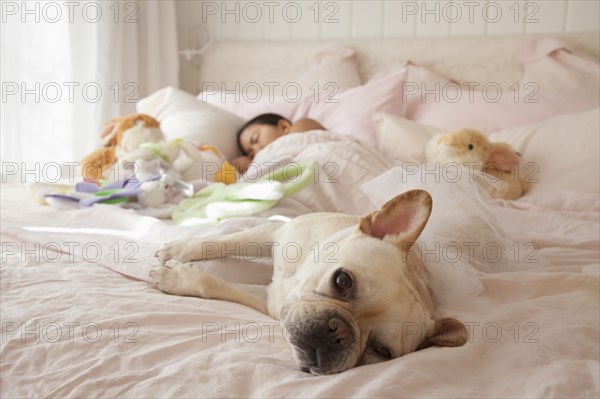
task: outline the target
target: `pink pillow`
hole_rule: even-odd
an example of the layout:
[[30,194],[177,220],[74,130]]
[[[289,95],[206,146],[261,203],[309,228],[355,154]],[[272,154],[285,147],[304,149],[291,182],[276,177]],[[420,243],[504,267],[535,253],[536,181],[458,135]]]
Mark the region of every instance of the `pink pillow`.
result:
[[374,147],[378,146],[375,128],[372,120],[374,115],[379,112],[384,112],[398,116],[402,111],[403,106],[402,97],[402,87],[407,75],[407,70],[405,66],[389,74],[371,80],[364,85],[345,91],[335,98],[336,102],[328,102],[324,101],[314,102],[311,98],[304,101],[302,112],[306,112],[302,117],[306,116],[318,121],[327,129],[343,135],[352,136],[365,142]]
[[492,80],[488,82],[462,82],[471,86],[462,87],[456,82],[438,75],[424,68],[412,64],[408,66],[409,71],[404,90],[405,107],[401,116],[421,123],[446,129],[471,128],[488,133],[538,122],[552,116],[588,110],[599,107],[599,64],[573,54],[560,42],[551,38],[534,39],[525,49],[522,81],[507,87],[501,87]]
[[277,113],[293,121],[306,114],[306,108],[308,100],[326,101],[339,95],[343,91],[361,85],[361,81],[357,69],[354,50],[346,47],[338,47],[319,52],[313,60],[307,71],[290,82],[286,82],[288,88],[286,93],[269,93],[269,87],[261,88],[262,93],[251,92],[239,93],[223,93],[215,91],[202,92],[198,96],[202,101],[236,114],[246,121],[262,113]]

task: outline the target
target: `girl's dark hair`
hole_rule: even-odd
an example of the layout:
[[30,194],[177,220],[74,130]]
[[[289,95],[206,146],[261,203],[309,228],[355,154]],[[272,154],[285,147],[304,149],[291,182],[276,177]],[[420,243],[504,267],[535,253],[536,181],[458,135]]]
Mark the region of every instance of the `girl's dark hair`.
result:
[[277,126],[280,120],[284,120],[291,124],[291,121],[284,117],[278,114],[271,113],[267,113],[256,116],[247,122],[237,131],[236,135],[238,147],[243,155],[247,155],[247,154],[242,147],[240,139],[243,132],[246,128],[252,125],[257,124]]

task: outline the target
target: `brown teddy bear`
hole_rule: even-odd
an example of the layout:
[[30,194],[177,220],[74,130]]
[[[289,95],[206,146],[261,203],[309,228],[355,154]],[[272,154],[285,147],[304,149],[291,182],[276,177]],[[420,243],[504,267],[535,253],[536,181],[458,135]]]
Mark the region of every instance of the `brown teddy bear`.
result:
[[425,150],[427,162],[439,162],[443,164],[455,162],[485,173],[508,184],[508,190],[502,194],[491,191],[490,195],[495,198],[516,199],[522,196],[527,187],[519,175],[518,165],[520,160],[520,154],[516,152],[507,143],[492,143],[480,132],[468,129],[460,129],[441,135],[436,136],[429,140]]
[[97,149],[85,157],[82,161],[82,175],[85,181],[97,182],[111,166],[130,152],[136,150],[140,144],[147,142],[157,142],[164,141],[164,136],[160,128],[160,124],[157,120],[146,114],[136,114],[128,116],[112,119],[106,123],[101,133],[101,143],[105,146]]

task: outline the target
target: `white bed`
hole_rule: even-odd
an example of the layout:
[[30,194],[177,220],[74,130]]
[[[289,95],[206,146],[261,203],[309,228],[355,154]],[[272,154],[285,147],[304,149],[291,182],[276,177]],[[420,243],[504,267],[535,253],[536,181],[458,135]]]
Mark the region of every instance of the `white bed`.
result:
[[[315,185],[260,215],[226,220],[217,225],[184,227],[109,205],[66,211],[35,205],[23,187],[2,186],[2,231],[1,304],[2,333],[0,389],[3,397],[429,397],[598,397],[600,393],[600,307],[599,288],[600,248],[600,199],[597,187],[598,150],[584,138],[599,137],[597,108],[498,133],[514,145],[529,149],[541,134],[567,135],[562,129],[588,130],[585,136],[572,135],[573,149],[565,149],[555,164],[565,175],[539,175],[555,185],[537,188],[517,201],[496,201],[493,206],[515,242],[536,244],[544,266],[482,275],[480,282],[483,290],[475,296],[438,304],[437,313],[463,320],[471,333],[467,344],[458,348],[429,348],[383,363],[355,368],[337,375],[314,376],[299,371],[280,325],[273,319],[241,305],[205,299],[165,295],[148,284],[148,271],[157,264],[152,252],[165,241],[200,235],[221,234],[268,222],[271,215],[293,216],[318,210],[366,213],[377,207],[356,187],[392,168],[392,157],[356,144],[362,163],[343,155],[350,142],[319,150],[341,163],[339,185]],[[528,37],[502,37],[343,42],[357,51],[358,70],[362,82],[407,59],[459,80],[497,81],[504,86],[519,80],[523,70],[515,60]],[[271,43],[217,43],[206,56],[200,75],[201,82],[287,82],[304,72],[312,56],[323,47],[323,43],[300,43],[293,46]],[[230,280],[267,284],[271,268],[266,260],[235,259],[208,262],[204,267]],[[600,38],[597,32],[560,36],[572,49],[598,62]],[[300,162],[316,155],[295,141],[291,157]],[[531,151],[541,168],[546,165],[542,154]],[[573,151],[588,151],[585,159],[573,159]],[[566,161],[574,163],[570,171],[561,167]],[[575,182],[571,177],[578,172],[584,175]],[[540,173],[554,173],[554,169],[541,169]],[[528,142],[518,141],[528,133]]]

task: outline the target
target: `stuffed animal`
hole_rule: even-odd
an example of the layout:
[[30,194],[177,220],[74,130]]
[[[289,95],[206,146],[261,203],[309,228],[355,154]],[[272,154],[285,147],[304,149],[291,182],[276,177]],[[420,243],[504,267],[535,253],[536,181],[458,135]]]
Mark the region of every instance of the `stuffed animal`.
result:
[[85,181],[97,182],[104,177],[105,172],[120,159],[125,157],[132,152],[138,149],[141,144],[147,142],[155,142],[164,141],[164,136],[160,128],[160,124],[156,119],[144,114],[135,114],[125,117],[112,119],[105,125],[101,133],[101,141],[103,147],[97,149],[87,156],[82,161],[82,175]]
[[137,197],[137,200],[140,205],[146,207],[152,207],[156,208],[161,206],[168,201],[169,189],[169,185],[165,182],[161,180],[154,180],[150,181],[146,181],[140,185],[140,192]]
[[293,195],[306,187],[314,180],[316,167],[315,162],[301,164],[291,172],[284,167],[271,171],[254,183],[245,183],[241,182],[228,185],[221,183],[212,183],[189,198],[183,200],[173,210],[172,217],[175,222],[181,225],[190,226],[208,223],[216,223],[223,219],[234,217],[249,216],[269,209],[275,205],[281,198]]
[[50,191],[43,195],[45,203],[56,209],[68,209],[92,206],[97,203],[104,204],[119,205],[137,210],[152,209],[157,210],[161,209],[165,211],[149,216],[164,217],[170,217],[172,209],[183,198],[191,196],[196,188],[190,184],[177,180],[168,174],[162,174],[143,179],[131,178],[101,186],[91,182],[79,182],[69,191],[63,192],[59,190]]
[[512,199],[518,199],[527,188],[519,175],[518,164],[520,160],[520,154],[516,152],[507,143],[491,143],[484,135],[477,131],[466,129],[461,129],[433,137],[427,144],[425,151],[427,162],[438,162],[442,164],[446,164],[454,162],[474,169],[484,173],[486,177],[491,176],[504,182],[508,185],[508,189],[501,193],[490,191],[490,195],[495,198]]
[[141,145],[139,150],[119,162],[123,164],[130,162],[136,163],[134,168],[136,175],[143,176],[152,175],[160,172],[160,168],[167,170],[177,179],[188,182],[199,181],[211,181],[229,184],[233,183],[237,180],[238,174],[236,168],[227,161],[214,146],[206,145],[197,147],[182,139],[177,139],[167,143],[148,142]]

